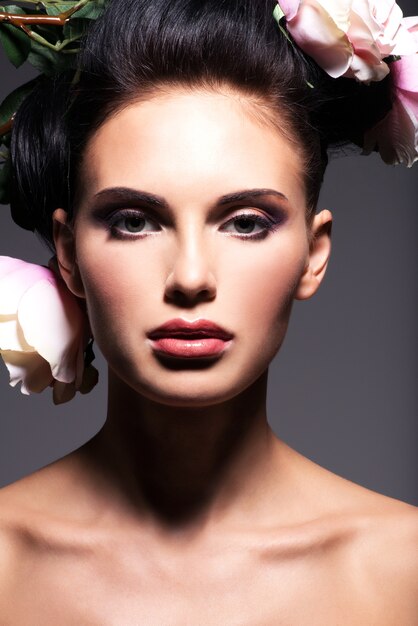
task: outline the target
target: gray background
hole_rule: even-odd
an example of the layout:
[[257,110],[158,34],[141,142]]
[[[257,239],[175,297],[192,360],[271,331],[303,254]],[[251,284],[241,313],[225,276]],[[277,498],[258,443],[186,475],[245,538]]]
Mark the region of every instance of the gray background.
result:
[[[378,492],[418,505],[418,418],[417,413],[418,337],[417,325],[418,303],[417,265],[418,221],[418,164],[412,169],[384,165],[376,154],[369,157],[354,156],[333,160],[329,166],[319,208],[329,208],[334,214],[332,257],[323,286],[312,300],[295,303],[292,320],[284,345],[270,368],[268,407],[270,423],[280,437],[303,454],[332,471]],[[79,395],[69,403],[55,408],[49,391],[27,397],[9,386],[7,368],[0,363],[0,486],[5,485],[71,452],[92,437],[103,425],[106,414],[106,365],[96,346],[96,363],[101,375],[99,385],[87,396]],[[0,207],[0,254],[46,264],[50,255],[33,234],[17,227],[12,221],[7,207]],[[0,98],[6,96],[13,88],[29,79],[34,74],[30,66],[15,70],[0,51]],[[402,0],[405,15],[418,13],[417,0]]]

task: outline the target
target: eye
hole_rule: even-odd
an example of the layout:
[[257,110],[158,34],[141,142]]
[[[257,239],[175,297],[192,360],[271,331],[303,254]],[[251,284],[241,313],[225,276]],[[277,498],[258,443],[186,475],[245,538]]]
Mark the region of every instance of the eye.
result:
[[156,223],[141,212],[134,210],[125,209],[119,211],[109,219],[109,227],[113,236],[121,238],[129,238],[130,236],[139,235],[143,233],[154,232],[162,229]]
[[258,214],[247,213],[245,214],[240,214],[235,216],[225,224],[222,228],[223,231],[230,232],[246,239],[260,239],[266,237],[270,231],[272,231],[275,227],[274,223]]

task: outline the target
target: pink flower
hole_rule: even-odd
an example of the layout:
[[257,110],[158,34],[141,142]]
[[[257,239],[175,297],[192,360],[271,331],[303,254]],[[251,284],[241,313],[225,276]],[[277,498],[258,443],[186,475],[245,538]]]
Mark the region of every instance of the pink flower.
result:
[[364,154],[368,154],[374,150],[378,150],[385,162],[389,164],[395,164],[402,163],[410,167],[418,160],[418,55],[404,56],[390,65],[395,97],[392,108],[385,118],[374,127],[366,133],[364,143]]
[[57,404],[70,400],[78,390],[86,394],[97,382],[97,370],[91,366],[84,368],[84,353],[89,337],[89,326],[87,318],[75,298],[52,269],[5,256],[0,256],[0,353],[9,371],[11,386],[21,382],[21,391],[25,394],[42,392],[47,386],[53,386],[53,402]]
[[278,0],[279,15],[286,17],[287,29],[298,46],[311,57],[331,76],[335,78],[342,76],[353,78],[363,82],[380,81],[389,73],[389,66],[383,59],[391,54],[402,55],[411,55],[418,51],[418,46],[403,17],[401,9],[394,0]]

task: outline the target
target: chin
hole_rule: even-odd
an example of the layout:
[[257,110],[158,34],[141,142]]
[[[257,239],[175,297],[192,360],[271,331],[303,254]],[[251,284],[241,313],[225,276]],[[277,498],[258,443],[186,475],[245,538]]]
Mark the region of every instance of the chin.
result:
[[241,373],[236,368],[233,376],[229,378],[225,371],[219,372],[202,369],[196,371],[186,370],[174,372],[160,372],[151,377],[144,379],[144,375],[130,373],[122,382],[130,387],[132,391],[152,401],[166,406],[190,408],[201,408],[223,403],[230,400],[246,390],[254,381],[260,377],[260,372],[252,372],[252,376]]
[[139,391],[142,395],[153,401],[167,406],[191,408],[206,407],[224,403],[240,394],[243,390],[241,386],[239,387],[235,385],[228,386],[224,379],[221,384],[214,381],[211,385],[207,380],[205,385],[205,383],[194,384],[189,378],[187,384],[163,385],[154,385],[146,388],[142,387]]

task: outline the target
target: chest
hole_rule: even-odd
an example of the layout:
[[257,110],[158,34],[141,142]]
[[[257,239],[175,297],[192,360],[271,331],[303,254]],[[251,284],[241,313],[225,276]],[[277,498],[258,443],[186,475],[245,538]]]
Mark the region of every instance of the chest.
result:
[[372,597],[347,568],[335,565],[335,558],[301,558],[280,560],[271,556],[232,551],[221,554],[203,554],[193,557],[157,558],[143,547],[142,551],[126,551],[122,554],[106,553],[83,555],[47,553],[23,561],[17,578],[0,612],[2,626],[57,626],[184,626],[200,624],[207,626],[290,626],[368,626],[374,622],[382,626],[396,626],[398,616],[384,608],[384,598]]

